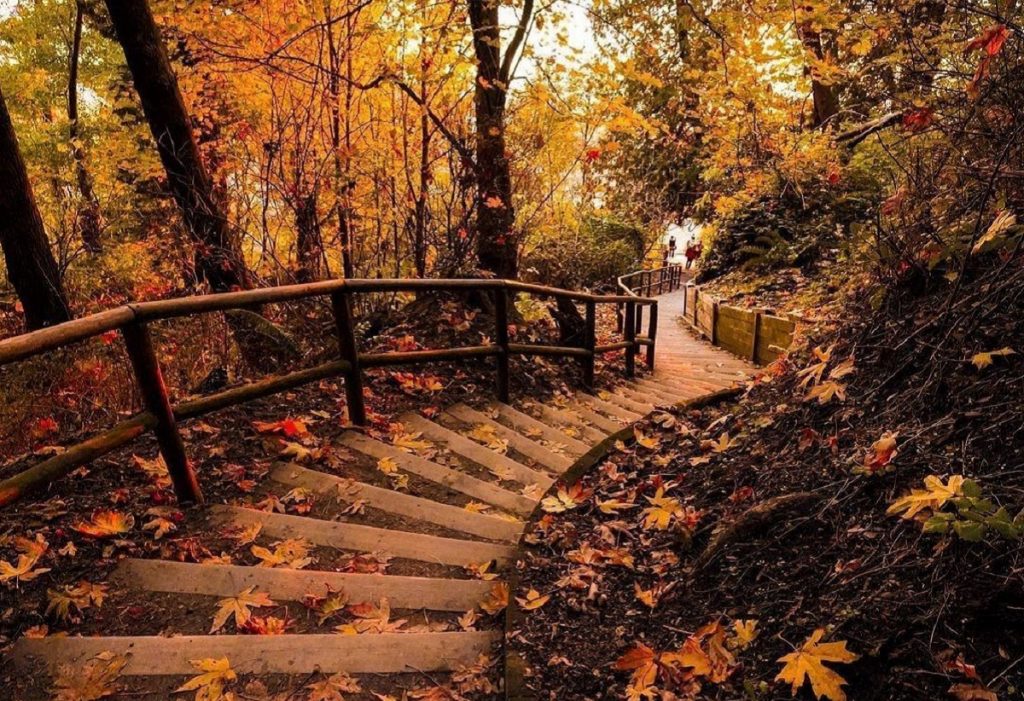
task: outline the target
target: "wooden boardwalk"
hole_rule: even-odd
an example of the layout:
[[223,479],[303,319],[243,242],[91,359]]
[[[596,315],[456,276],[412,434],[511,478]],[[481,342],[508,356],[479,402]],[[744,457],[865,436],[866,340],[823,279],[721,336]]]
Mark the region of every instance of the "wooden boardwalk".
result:
[[[552,406],[527,401],[516,407],[495,403],[477,407],[457,405],[430,419],[411,414],[400,418],[405,430],[431,446],[429,451],[388,443],[355,430],[345,433],[339,444],[362,460],[386,462],[417,479],[408,490],[399,491],[316,470],[314,466],[282,462],[270,473],[271,493],[281,496],[298,486],[343,502],[336,512],[318,517],[273,513],[232,505],[209,506],[212,518],[240,528],[261,524],[261,533],[274,539],[297,538],[351,553],[385,553],[399,560],[439,567],[443,575],[403,576],[131,559],[121,562],[118,584],[144,592],[210,597],[211,613],[219,598],[235,597],[252,586],[280,604],[344,590],[351,603],[387,600],[394,609],[459,613],[476,609],[493,592],[496,582],[471,578],[462,567],[489,561],[498,567],[509,560],[527,518],[543,494],[592,445],[656,408],[699,397],[733,385],[749,376],[752,366],[694,336],[681,321],[683,290],[660,297],[660,323],[654,372],[592,396],[582,393]],[[211,635],[23,638],[13,647],[16,658],[48,664],[83,664],[102,652],[130,655],[124,675],[153,676],[194,674],[193,659],[227,657],[237,672],[304,674],[343,671],[352,674],[430,673],[457,670],[490,653],[501,636],[499,615],[487,631],[466,629],[454,623],[413,632],[363,632],[359,634]],[[343,508],[355,504],[388,517],[383,522]]]

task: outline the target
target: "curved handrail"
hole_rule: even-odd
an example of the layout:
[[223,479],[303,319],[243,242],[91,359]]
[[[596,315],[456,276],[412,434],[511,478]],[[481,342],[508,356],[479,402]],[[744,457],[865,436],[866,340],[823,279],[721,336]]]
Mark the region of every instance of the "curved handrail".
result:
[[[648,347],[648,362],[652,363],[656,332],[657,299],[639,296],[630,288],[625,295],[600,295],[502,279],[342,279],[129,304],[0,341],[0,367],[114,331],[120,332],[129,357],[145,410],[0,483],[0,506],[130,442],[149,429],[154,431],[179,501],[202,501],[201,491],[187,456],[177,422],[331,377],[343,376],[351,422],[365,426],[366,412],[363,402],[363,368],[489,357],[497,358],[497,397],[509,402],[509,358],[513,355],[543,355],[577,358],[583,365],[585,386],[593,388],[595,355],[616,350],[625,350],[627,377],[635,374],[635,355],[644,344]],[[164,383],[161,367],[148,327],[148,322],[315,297],[331,297],[340,358],[310,368],[266,378],[173,405]],[[432,292],[457,290],[492,293],[495,307],[495,342],[489,345],[455,348],[369,354],[358,352],[350,299],[353,294],[380,292]],[[508,292],[569,299],[586,305],[586,335],[583,348],[510,343],[508,332]],[[596,347],[596,304],[623,304],[629,311],[650,307],[651,327],[646,337],[638,337],[631,322],[624,342]]]

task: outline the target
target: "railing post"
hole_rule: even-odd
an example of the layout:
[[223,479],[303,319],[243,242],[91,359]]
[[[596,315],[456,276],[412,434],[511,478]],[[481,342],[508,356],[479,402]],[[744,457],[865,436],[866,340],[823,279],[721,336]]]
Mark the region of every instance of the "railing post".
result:
[[367,425],[367,418],[364,397],[362,376],[354,327],[350,296],[345,290],[337,290],[330,295],[335,318],[340,357],[349,363],[349,367],[345,374],[345,388],[350,421],[355,425],[362,426]]
[[496,327],[495,332],[496,343],[499,347],[499,353],[496,357],[497,365],[496,392],[500,402],[507,404],[510,400],[510,379],[509,364],[510,360],[508,324],[508,291],[504,286],[494,290],[495,320]]
[[646,360],[648,369],[653,371],[655,360],[655,346],[657,333],[658,315],[658,304],[656,302],[651,305],[649,313],[650,317],[649,319],[648,336],[650,342],[647,348],[647,355]]
[[157,419],[154,431],[178,501],[182,503],[202,503],[203,499],[200,487],[186,455],[184,444],[178,428],[149,330],[144,323],[136,321],[122,327],[122,334],[144,406]]
[[636,346],[635,342],[636,334],[635,318],[636,304],[633,302],[626,302],[625,340],[631,344],[625,350],[625,373],[628,378],[633,378],[635,375],[635,362]]
[[[638,304],[634,304],[634,322],[632,326],[633,336],[634,340],[639,335],[641,335],[643,327],[644,307]],[[634,345],[631,352],[634,355],[638,355],[640,351],[639,346]]]
[[586,301],[585,318],[585,324],[584,347],[590,354],[584,359],[583,372],[584,370],[584,385],[588,390],[593,391],[595,379],[595,364],[596,360],[595,356],[596,340],[596,302],[592,300]]

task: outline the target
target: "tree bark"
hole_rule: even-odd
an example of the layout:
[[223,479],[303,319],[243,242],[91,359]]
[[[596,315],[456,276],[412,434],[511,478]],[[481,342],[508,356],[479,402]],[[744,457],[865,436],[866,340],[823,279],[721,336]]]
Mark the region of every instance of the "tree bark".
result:
[[477,66],[474,100],[476,127],[476,176],[478,189],[476,204],[476,242],[478,263],[482,269],[502,278],[515,278],[518,273],[518,236],[514,230],[515,214],[512,202],[512,184],[505,138],[505,114],[508,85],[511,78],[512,66],[532,19],[533,0],[525,0],[518,27],[503,59],[500,46],[499,3],[495,0],[467,0]]
[[32,330],[66,321],[72,317],[63,287],[61,278],[46,235],[2,92],[0,92],[0,184],[0,242],[7,268],[8,277],[13,285],[24,310],[26,329]]
[[102,249],[100,240],[103,224],[99,201],[94,190],[91,177],[87,167],[86,155],[80,139],[78,107],[78,74],[84,13],[84,9],[80,1],[76,6],[76,13],[69,61],[68,98],[69,137],[79,191],[82,200],[77,213],[77,222],[84,248],[91,253],[97,253]]
[[186,226],[195,246],[196,277],[207,282],[215,292],[249,287],[249,277],[237,242],[232,236],[227,219],[216,198],[212,181],[200,155],[179,88],[158,29],[146,0],[105,0],[123,50],[167,176],[171,191],[182,213]]
[[[837,91],[834,85],[824,83],[812,68],[808,67],[807,71],[811,77],[812,83],[813,112],[812,127],[816,129],[828,125],[839,111],[839,101]],[[810,22],[805,22],[799,26],[799,33],[802,44],[818,61],[824,61],[826,56],[821,34]]]

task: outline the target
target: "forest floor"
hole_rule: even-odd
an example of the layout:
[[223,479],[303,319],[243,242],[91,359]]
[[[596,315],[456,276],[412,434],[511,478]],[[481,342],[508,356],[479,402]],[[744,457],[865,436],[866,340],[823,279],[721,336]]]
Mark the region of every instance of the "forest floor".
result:
[[765,699],[802,698],[991,701],[1024,695],[1024,518],[1024,419],[1018,409],[1024,397],[1024,364],[1010,346],[1024,333],[1019,297],[979,279],[914,281],[879,302],[827,282],[803,280],[792,270],[778,281],[726,279],[714,292],[786,311],[815,310],[793,351],[753,380],[742,397],[711,406],[656,413],[637,427],[636,440],[619,446],[597,469],[550,502],[533,531],[518,573],[522,612],[509,636],[510,647],[526,661],[526,688],[539,699]]

